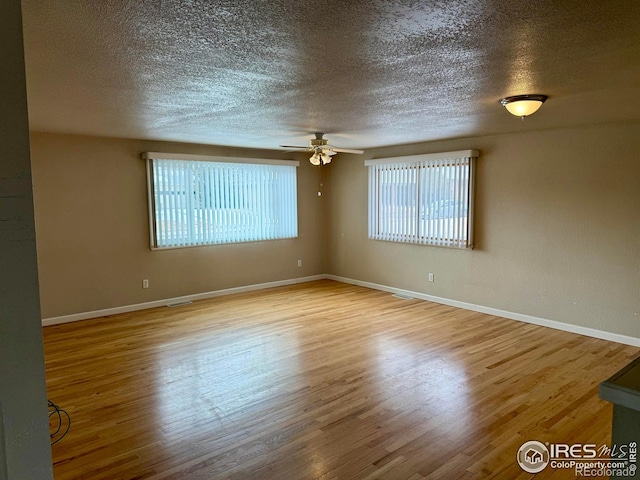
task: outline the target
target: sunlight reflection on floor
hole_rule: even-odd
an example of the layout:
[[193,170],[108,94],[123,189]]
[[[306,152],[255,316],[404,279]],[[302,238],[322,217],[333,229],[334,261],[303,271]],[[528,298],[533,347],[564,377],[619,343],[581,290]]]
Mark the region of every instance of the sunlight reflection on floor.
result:
[[[231,422],[236,429],[243,416],[255,414],[257,410],[266,409],[277,400],[284,379],[295,376],[299,370],[297,351],[298,336],[295,331],[266,336],[249,328],[228,335],[228,342],[221,338],[225,333],[216,335],[217,349],[211,349],[206,341],[178,359],[171,349],[171,344],[161,346],[158,364],[157,391],[155,397],[158,403],[159,425],[168,437],[164,438],[169,442],[172,433],[179,437],[182,430],[192,427],[201,429],[207,418],[219,427]],[[221,350],[219,344],[225,344]],[[163,419],[171,420],[167,424]],[[175,419],[180,419],[178,426]]]
[[471,397],[468,387],[468,376],[465,367],[457,360],[449,356],[426,351],[420,345],[403,338],[377,336],[377,358],[381,385],[388,385],[384,391],[388,397],[384,404],[390,409],[399,411],[416,407],[422,411],[425,416],[437,418],[432,424],[437,426],[437,433],[444,434],[470,421],[469,417]]

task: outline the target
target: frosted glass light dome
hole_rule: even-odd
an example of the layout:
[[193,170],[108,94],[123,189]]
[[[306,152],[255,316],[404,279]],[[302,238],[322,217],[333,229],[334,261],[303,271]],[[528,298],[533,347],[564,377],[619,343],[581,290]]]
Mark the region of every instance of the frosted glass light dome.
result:
[[500,103],[513,115],[523,118],[536,112],[548,98],[546,95],[533,94],[529,95],[520,95],[507,97],[500,100]]

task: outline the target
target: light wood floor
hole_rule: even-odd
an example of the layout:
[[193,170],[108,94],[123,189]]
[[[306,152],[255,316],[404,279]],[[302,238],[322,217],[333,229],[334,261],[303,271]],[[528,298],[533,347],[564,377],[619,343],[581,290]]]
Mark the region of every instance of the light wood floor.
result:
[[[44,328],[48,397],[71,414],[71,432],[53,448],[55,480],[216,479],[441,479],[530,478],[516,463],[516,452],[524,441],[610,443],[611,405],[597,398],[597,385],[640,354],[636,348],[417,300],[398,299],[386,293],[330,281],[323,281],[213,299],[175,308],[161,308]],[[549,466],[538,478],[576,478],[572,471],[550,471]]]

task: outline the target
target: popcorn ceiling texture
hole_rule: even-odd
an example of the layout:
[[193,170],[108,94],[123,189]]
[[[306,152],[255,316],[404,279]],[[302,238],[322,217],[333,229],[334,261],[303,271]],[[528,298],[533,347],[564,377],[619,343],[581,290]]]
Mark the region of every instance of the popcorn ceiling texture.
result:
[[[348,148],[367,148],[456,137],[639,119],[640,96],[635,95],[640,77],[640,3],[632,0],[611,2],[588,0],[579,2],[491,0],[424,1],[400,0],[309,1],[201,0],[164,1],[50,2],[23,0],[23,8],[30,122],[32,130],[266,148],[308,140],[310,131],[325,131],[333,144]],[[541,111],[523,122],[507,114],[497,101],[504,96],[524,93],[544,93],[551,97]]]

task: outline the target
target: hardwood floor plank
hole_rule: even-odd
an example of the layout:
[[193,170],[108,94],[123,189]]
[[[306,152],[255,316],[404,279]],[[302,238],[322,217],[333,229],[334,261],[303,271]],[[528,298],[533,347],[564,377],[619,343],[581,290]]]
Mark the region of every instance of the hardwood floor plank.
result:
[[[159,308],[44,328],[48,397],[70,413],[73,422],[69,434],[52,448],[56,480],[281,479],[388,479],[393,480],[511,478],[530,478],[516,463],[517,448],[527,440],[604,444],[610,441],[611,406],[597,397],[597,385],[640,354],[637,348],[418,300],[397,298],[387,293],[326,280],[205,300],[174,308]],[[546,470],[539,478],[576,478],[571,472]]]

